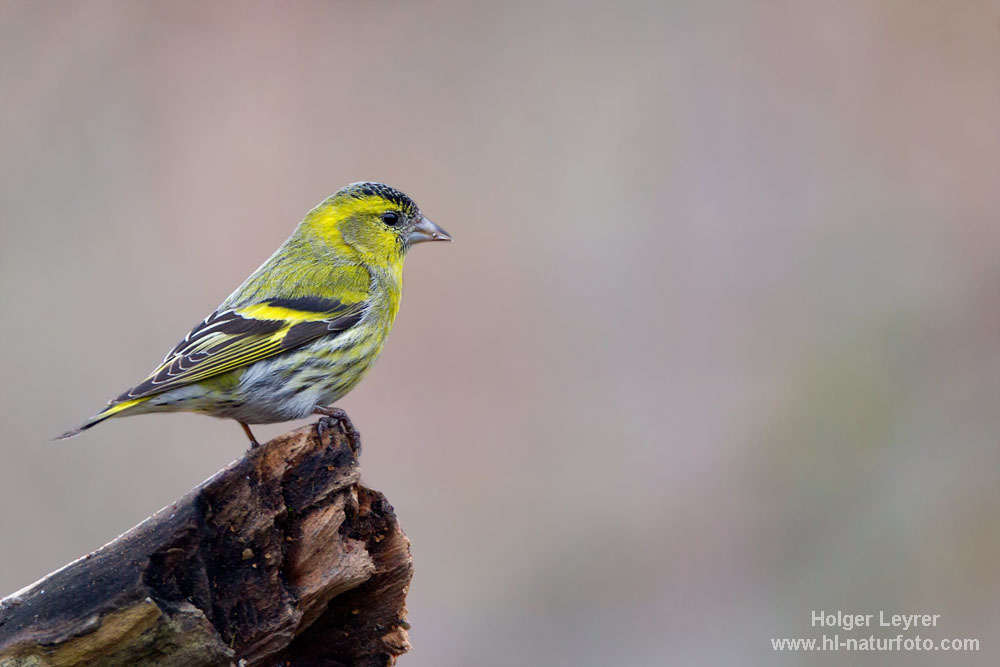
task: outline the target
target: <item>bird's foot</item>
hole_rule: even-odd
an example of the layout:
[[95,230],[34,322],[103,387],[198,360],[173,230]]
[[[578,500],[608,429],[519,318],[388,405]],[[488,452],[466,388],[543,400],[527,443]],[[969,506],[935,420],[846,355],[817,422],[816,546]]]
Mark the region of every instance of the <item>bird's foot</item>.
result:
[[360,435],[343,409],[334,407],[318,406],[314,410],[314,414],[324,415],[325,419],[320,419],[317,423],[317,434],[322,442],[325,430],[335,424],[348,438],[349,444],[356,458],[361,453],[361,442]]

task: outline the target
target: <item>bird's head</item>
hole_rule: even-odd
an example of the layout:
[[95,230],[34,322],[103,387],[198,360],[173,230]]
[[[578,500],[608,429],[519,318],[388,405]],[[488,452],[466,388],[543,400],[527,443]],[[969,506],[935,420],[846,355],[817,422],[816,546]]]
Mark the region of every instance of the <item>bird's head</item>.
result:
[[366,263],[385,266],[400,262],[409,247],[416,243],[428,241],[451,241],[451,236],[423,215],[411,198],[392,187],[376,182],[358,182],[344,187],[315,208],[303,222],[327,244],[346,256],[355,255]]

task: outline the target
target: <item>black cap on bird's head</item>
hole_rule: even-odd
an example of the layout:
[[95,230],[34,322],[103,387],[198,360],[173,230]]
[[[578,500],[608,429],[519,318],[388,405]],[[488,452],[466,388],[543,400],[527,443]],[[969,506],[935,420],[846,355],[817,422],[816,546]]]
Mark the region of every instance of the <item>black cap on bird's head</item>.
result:
[[408,216],[417,216],[420,212],[416,204],[409,196],[394,188],[382,183],[369,181],[353,183],[341,189],[340,194],[352,197],[356,199],[362,199],[372,197],[379,197],[397,206]]

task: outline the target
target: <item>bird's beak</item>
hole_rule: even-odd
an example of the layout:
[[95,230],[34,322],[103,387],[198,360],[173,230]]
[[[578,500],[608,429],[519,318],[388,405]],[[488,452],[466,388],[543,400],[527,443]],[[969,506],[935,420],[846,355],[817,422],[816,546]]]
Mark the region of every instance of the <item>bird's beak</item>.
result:
[[451,241],[452,237],[444,230],[425,217],[421,217],[419,221],[407,235],[406,238],[408,244],[431,241]]

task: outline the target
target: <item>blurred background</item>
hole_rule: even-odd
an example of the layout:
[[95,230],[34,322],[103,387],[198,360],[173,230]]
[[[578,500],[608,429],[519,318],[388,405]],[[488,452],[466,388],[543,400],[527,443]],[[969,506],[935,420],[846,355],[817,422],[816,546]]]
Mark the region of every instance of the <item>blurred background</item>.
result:
[[[0,446],[0,594],[8,594],[113,538],[240,456],[248,444],[236,424],[192,415],[155,415],[110,422],[72,441],[49,442],[139,379],[281,243],[308,209],[347,182],[374,178],[401,188],[456,238],[454,244],[420,246],[408,257],[404,303],[390,342],[370,377],[342,402],[364,437],[364,481],[387,494],[411,540],[416,566],[409,602],[414,649],[400,664],[423,666],[600,665],[946,664],[931,654],[774,654],[771,637],[816,637],[811,610],[942,614],[927,638],[979,637],[980,652],[948,655],[947,665],[997,664],[1000,597],[1000,3],[978,1],[398,3],[32,3],[0,3],[0,268],[2,439]],[[257,427],[264,438],[292,427]]]

